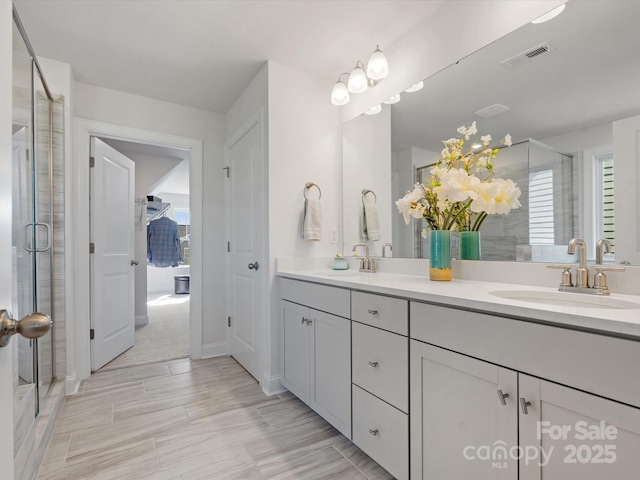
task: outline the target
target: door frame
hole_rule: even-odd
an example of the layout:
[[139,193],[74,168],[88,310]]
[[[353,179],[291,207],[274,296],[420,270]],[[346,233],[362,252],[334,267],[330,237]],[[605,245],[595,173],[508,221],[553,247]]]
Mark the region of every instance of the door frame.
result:
[[[257,124],[260,137],[260,162],[262,182],[260,195],[263,207],[260,213],[264,221],[263,233],[259,247],[262,265],[257,273],[262,284],[260,289],[261,299],[261,309],[262,315],[257,326],[258,367],[259,375],[258,382],[266,393],[270,388],[269,377],[264,368],[270,364],[269,355],[271,351],[270,344],[270,331],[268,322],[270,317],[269,302],[269,289],[267,280],[269,276],[268,241],[268,176],[265,134],[264,110],[262,106],[257,113],[239,127],[224,141],[224,163],[225,169],[229,164],[230,149],[252,128]],[[229,317],[231,313],[231,276],[232,272],[230,255],[226,254],[225,259],[225,316]],[[225,223],[226,241],[229,241],[229,235],[231,231],[230,198],[230,184],[225,180]],[[229,345],[230,329],[227,325],[225,337],[227,346]]]
[[91,375],[90,358],[90,263],[89,244],[90,240],[89,217],[90,206],[89,197],[89,178],[90,136],[178,148],[190,149],[190,192],[189,201],[191,216],[191,258],[190,275],[193,280],[190,285],[189,343],[191,359],[200,359],[202,354],[202,299],[203,271],[202,267],[203,239],[202,235],[203,197],[203,144],[202,140],[80,118],[76,118],[74,123],[75,137],[73,192],[72,218],[73,226],[72,240],[73,244],[69,249],[74,254],[73,281],[73,315],[75,319],[74,331],[75,363],[76,370],[67,376],[67,394],[76,393],[80,382]]

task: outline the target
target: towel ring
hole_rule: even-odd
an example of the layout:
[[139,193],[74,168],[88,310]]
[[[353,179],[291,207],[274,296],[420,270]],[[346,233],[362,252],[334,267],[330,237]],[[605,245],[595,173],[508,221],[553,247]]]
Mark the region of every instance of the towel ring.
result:
[[371,193],[374,197],[374,204],[377,203],[377,197],[374,191],[373,191],[369,189],[363,189],[362,192],[363,201],[364,201],[364,197],[369,193]]
[[321,191],[320,187],[316,184],[312,182],[309,182],[305,184],[305,187],[303,191],[303,195],[305,199],[308,199],[307,194],[307,192],[310,188],[315,187],[316,187],[319,193],[319,195],[318,199],[322,198],[321,197]]

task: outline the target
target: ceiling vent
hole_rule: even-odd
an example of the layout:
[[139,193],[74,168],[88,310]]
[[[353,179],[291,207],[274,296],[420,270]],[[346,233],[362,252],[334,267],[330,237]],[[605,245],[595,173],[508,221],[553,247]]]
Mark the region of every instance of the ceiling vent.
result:
[[494,104],[487,107],[481,109],[475,112],[475,114],[483,118],[490,118],[505,112],[509,110],[509,107],[501,104]]
[[556,50],[553,46],[545,42],[500,62],[500,65],[508,69],[512,69],[520,66],[540,57]]

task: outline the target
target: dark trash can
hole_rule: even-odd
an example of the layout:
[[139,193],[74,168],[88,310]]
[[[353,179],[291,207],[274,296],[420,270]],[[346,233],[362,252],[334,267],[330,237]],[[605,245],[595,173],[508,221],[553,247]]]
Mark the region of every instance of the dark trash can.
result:
[[175,294],[190,294],[190,275],[183,275],[181,276],[174,276],[174,290]]

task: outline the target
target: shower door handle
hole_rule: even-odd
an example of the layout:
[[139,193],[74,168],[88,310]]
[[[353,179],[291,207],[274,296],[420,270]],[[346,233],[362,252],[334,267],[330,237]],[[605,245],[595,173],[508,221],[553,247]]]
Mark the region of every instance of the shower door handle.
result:
[[0,347],[4,347],[8,345],[12,336],[17,333],[28,339],[34,339],[39,338],[46,334],[50,329],[53,321],[46,314],[38,313],[30,313],[18,321],[11,318],[11,313],[7,310],[0,310]]
[[[24,226],[23,249],[31,253],[41,253],[49,251],[51,249],[52,241],[52,237],[50,225],[46,223],[29,223]],[[37,228],[39,226],[45,227],[47,234],[47,242],[45,248],[37,248],[37,242],[38,238],[35,238],[36,246],[31,245],[28,243],[29,233],[29,227]]]

